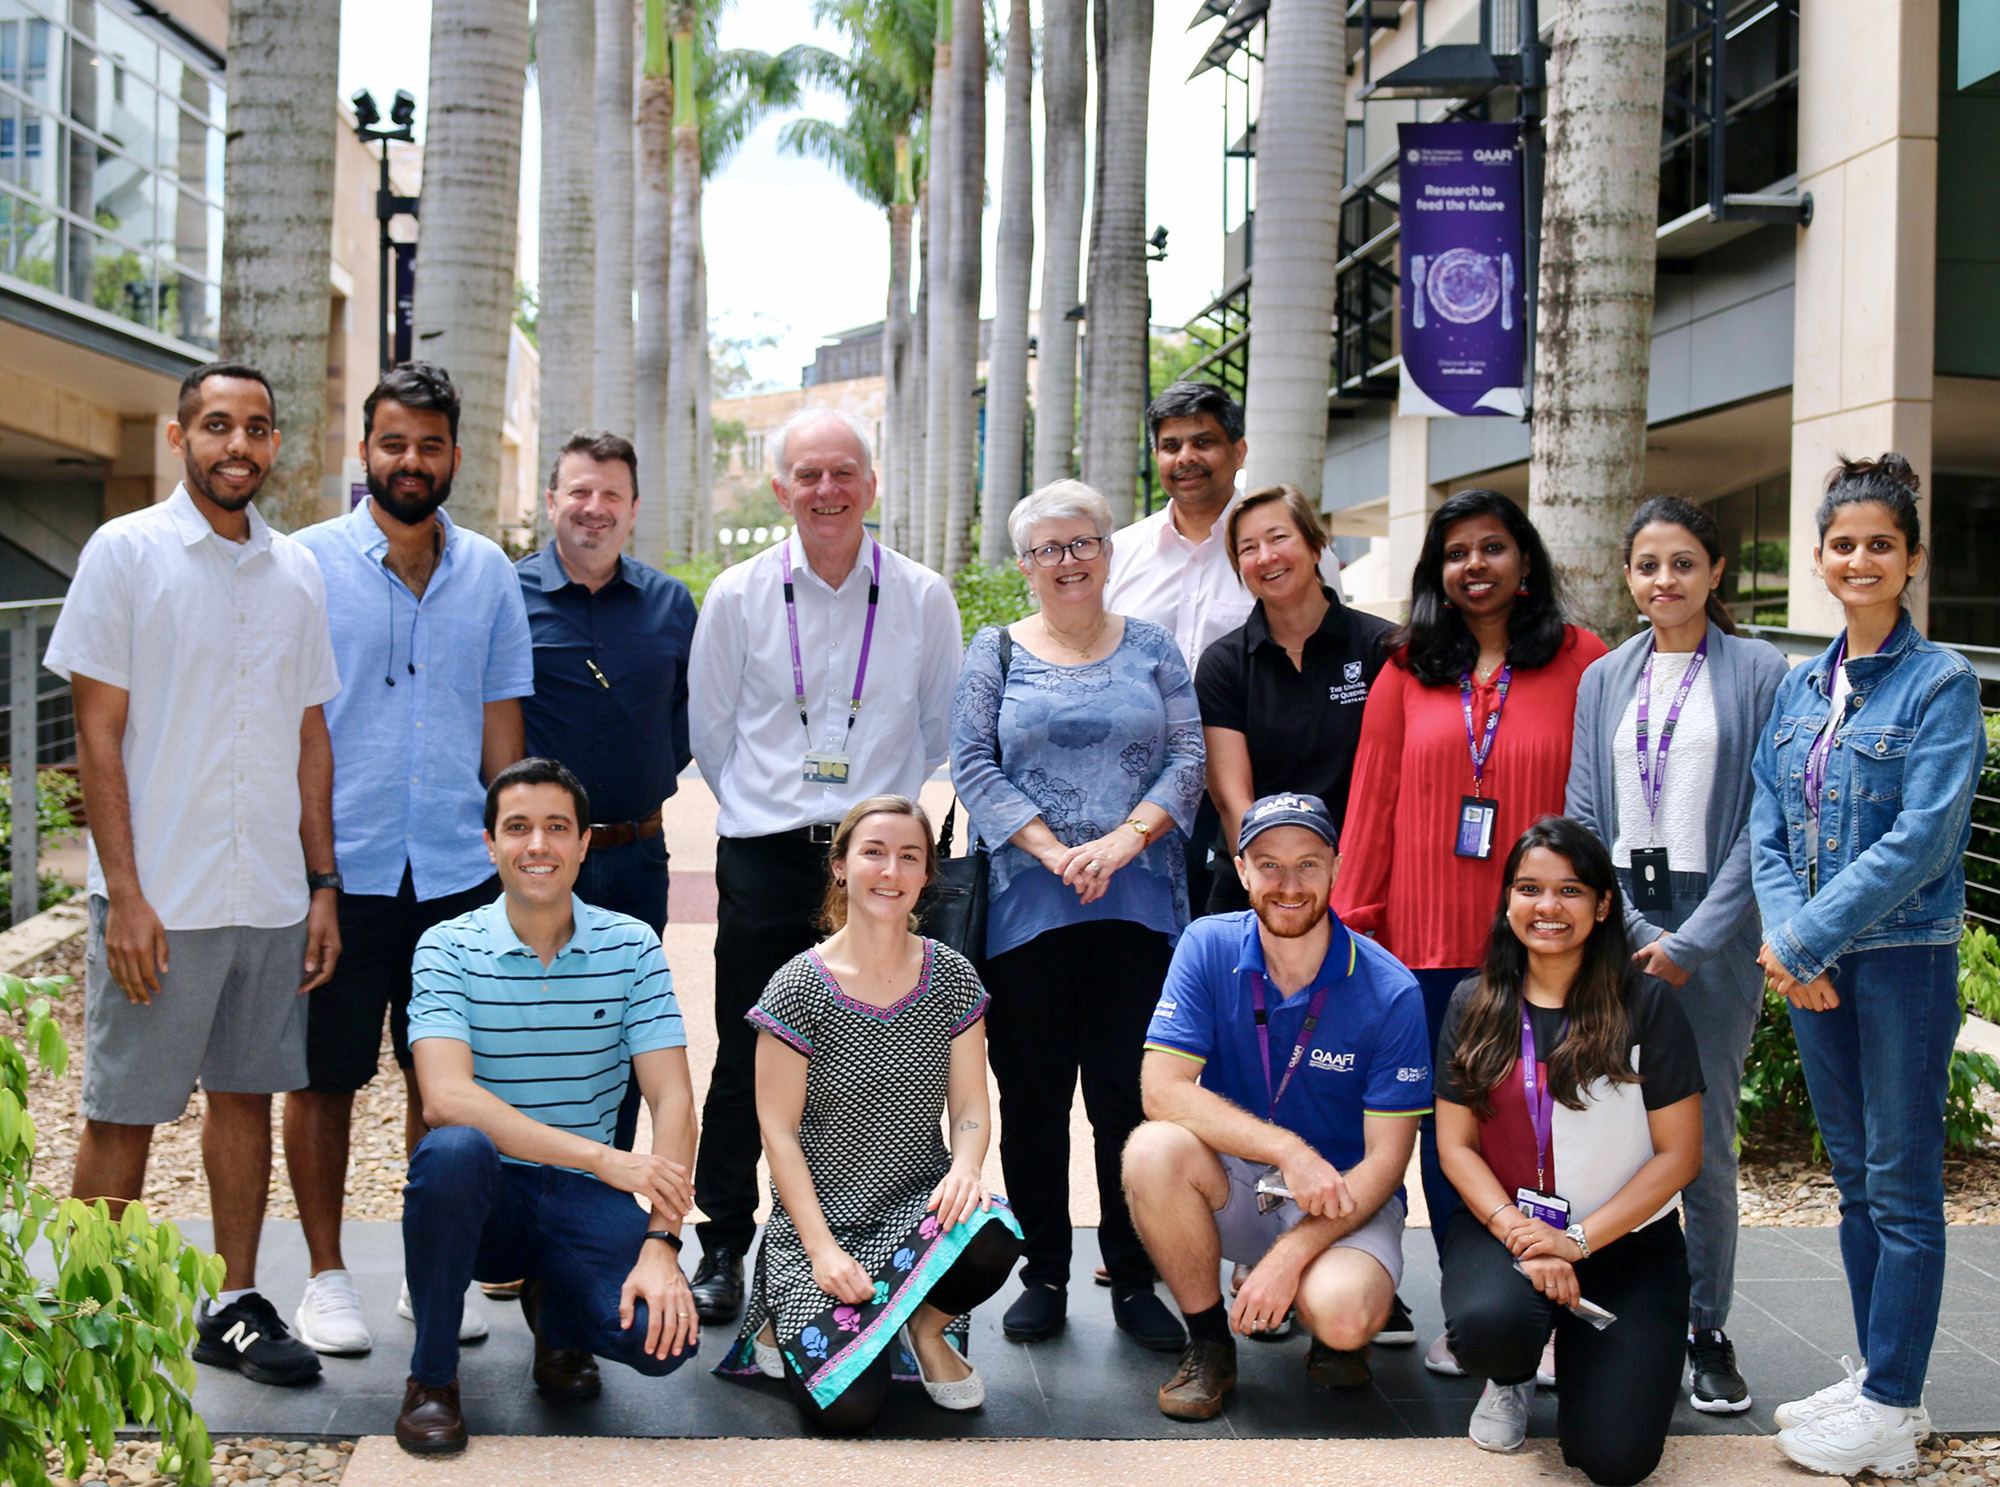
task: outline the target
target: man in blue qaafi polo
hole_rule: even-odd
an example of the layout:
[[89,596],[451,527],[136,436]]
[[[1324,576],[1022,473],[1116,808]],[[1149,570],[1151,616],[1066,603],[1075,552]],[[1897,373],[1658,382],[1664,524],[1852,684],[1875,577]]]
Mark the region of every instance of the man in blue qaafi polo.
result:
[[[1188,1341],[1175,1375],[1158,1391],[1159,1408],[1174,1419],[1206,1420],[1219,1413],[1238,1376],[1233,1337],[1285,1331],[1291,1312],[1312,1334],[1305,1370],[1315,1383],[1354,1388],[1370,1382],[1369,1343],[1386,1321],[1402,1271],[1403,1181],[1421,1116],[1430,1109],[1430,1060],[1420,991],[1411,972],[1373,942],[1349,933],[1328,907],[1338,866],[1336,828],[1318,796],[1280,793],[1257,800],[1243,818],[1235,862],[1253,909],[1195,920],[1178,943],[1147,1038],[1141,1085],[1148,1121],[1134,1132],[1124,1154],[1124,1179],[1135,1227],[1187,1321]],[[1252,1266],[1229,1309],[1220,1294],[1219,1262]]]
[[[417,950],[409,1032],[428,1133],[411,1160],[403,1217],[405,1260],[418,1333],[396,1439],[413,1454],[455,1453],[468,1439],[457,1383],[460,1321],[469,1282],[526,1278],[521,1301],[535,1340],[534,1381],[543,1392],[578,1399],[598,1392],[597,1372],[576,1366],[593,1353],[654,1377],[671,1373],[696,1354],[699,1323],[678,1259],[681,1227],[691,1203],[696,1124],[680,1014],[657,936],[637,919],[586,904],[572,892],[589,845],[590,801],[576,777],[556,761],[530,757],[500,772],[487,792],[484,840],[504,890],[497,900],[426,931]],[[651,1155],[619,1150],[610,1143],[629,1068],[653,1114]]]

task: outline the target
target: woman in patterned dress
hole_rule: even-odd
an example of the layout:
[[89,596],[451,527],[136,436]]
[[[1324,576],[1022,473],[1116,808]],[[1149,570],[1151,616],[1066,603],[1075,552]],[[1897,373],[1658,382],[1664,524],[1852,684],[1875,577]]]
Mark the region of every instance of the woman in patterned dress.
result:
[[[1018,1224],[980,1180],[989,1134],[984,1025],[987,997],[970,965],[954,951],[911,932],[911,915],[937,860],[930,824],[920,805],[886,794],[851,809],[831,843],[826,919],[831,937],[781,968],[748,1018],[758,1028],[757,1109],[775,1193],[738,1339],[719,1374],[783,1378],[808,1424],[833,1434],[863,1431],[877,1418],[899,1362],[921,1380],[933,1401],[946,1409],[976,1409],[984,1400],[984,1383],[963,1355],[966,1313],[1000,1289],[1020,1250]],[[949,1110],[950,1149],[940,1137],[940,1118]]]

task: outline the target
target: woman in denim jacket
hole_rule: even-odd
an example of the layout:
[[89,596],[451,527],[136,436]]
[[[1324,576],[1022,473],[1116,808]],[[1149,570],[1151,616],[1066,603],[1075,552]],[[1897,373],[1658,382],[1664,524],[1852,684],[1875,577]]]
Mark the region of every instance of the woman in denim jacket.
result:
[[1778,1406],[1779,1448],[1795,1462],[1824,1473],[1901,1475],[1915,1468],[1930,1422],[1920,1400],[1939,1310],[1945,1254],[1942,1159],[1949,1059],[1961,1018],[1956,982],[1971,801],[1985,752],[1977,680],[1964,658],[1919,636],[1900,600],[1923,559],[1915,474],[1903,456],[1885,453],[1878,461],[1842,461],[1818,513],[1820,573],[1844,609],[1845,628],[1826,653],[1787,675],[1754,758],[1753,873],[1765,939],[1759,958],[1776,989],[1788,997],[1802,1068],[1842,1200],[1840,1240],[1864,1367],[1807,1399]]

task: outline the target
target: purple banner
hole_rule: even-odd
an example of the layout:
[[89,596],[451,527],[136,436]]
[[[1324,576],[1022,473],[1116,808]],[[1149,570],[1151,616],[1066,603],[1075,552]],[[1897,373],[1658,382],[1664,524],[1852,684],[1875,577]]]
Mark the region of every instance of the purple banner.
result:
[[1522,173],[1517,124],[1447,122],[1400,125],[1401,414],[1439,416],[1521,416],[1523,411],[1524,323]]

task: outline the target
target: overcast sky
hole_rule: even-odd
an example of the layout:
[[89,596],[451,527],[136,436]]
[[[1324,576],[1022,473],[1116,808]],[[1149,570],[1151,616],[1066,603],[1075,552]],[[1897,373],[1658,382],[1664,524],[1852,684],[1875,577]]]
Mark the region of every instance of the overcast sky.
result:
[[[774,385],[794,386],[814,347],[833,332],[879,319],[884,313],[888,253],[886,220],[819,164],[779,154],[780,118],[765,123],[707,189],[704,214],[711,316],[722,335],[773,334],[780,343],[752,358],[753,371]],[[1197,0],[1170,0],[1157,9],[1150,113],[1148,221],[1170,231],[1169,258],[1150,270],[1155,322],[1180,323],[1202,308],[1221,285],[1223,115],[1221,74],[1211,71],[1194,83],[1183,82],[1215,30],[1213,22],[1190,34],[1183,30]],[[366,86],[385,104],[399,86],[418,96],[421,131],[428,64],[429,0],[342,0],[341,95]],[[746,0],[724,18],[723,44],[773,49],[808,39],[844,51],[840,37],[814,29],[810,0]],[[531,277],[540,143],[534,91],[529,89],[524,116],[522,218]],[[987,242],[992,242],[999,202],[1002,99],[997,81],[989,97]],[[840,118],[837,100],[815,96],[804,111]],[[1035,205],[1039,237],[1034,284],[1040,290],[1040,188],[1038,167]],[[984,286],[985,311],[992,312],[991,246]],[[1041,145],[1039,86],[1035,106],[1038,162]]]

